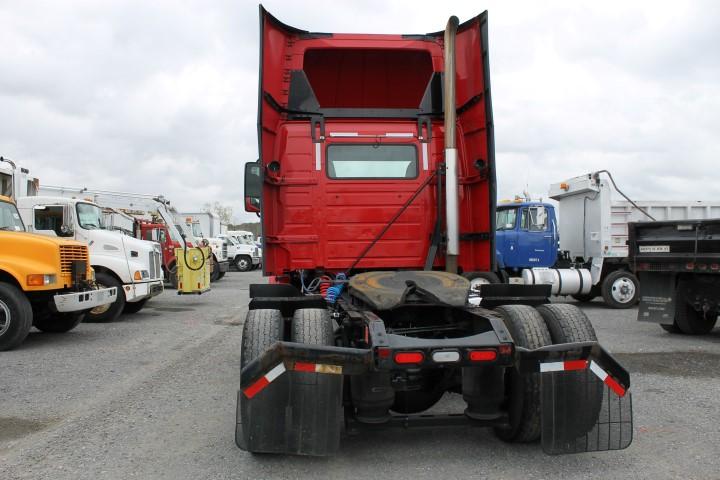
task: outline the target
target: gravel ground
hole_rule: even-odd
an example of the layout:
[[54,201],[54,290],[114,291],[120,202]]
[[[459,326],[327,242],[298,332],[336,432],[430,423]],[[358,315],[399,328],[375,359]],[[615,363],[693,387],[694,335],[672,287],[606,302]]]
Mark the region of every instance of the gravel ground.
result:
[[[636,310],[612,311],[595,302],[584,307],[596,328],[600,340],[632,372],[635,434],[633,446],[623,451],[551,457],[543,454],[538,445],[508,445],[497,440],[487,428],[442,428],[373,432],[344,439],[338,456],[331,458],[253,456],[237,449],[233,440],[241,326],[246,310],[248,283],[260,281],[260,274],[231,272],[208,293],[199,297],[179,297],[169,291],[151,301],[143,311],[111,324],[83,324],[70,333],[59,335],[33,333],[18,350],[0,353],[0,479],[99,479],[352,478],[454,478],[533,479],[555,478],[720,479],[720,329],[705,337],[688,338],[667,334],[656,325],[636,322]],[[456,396],[448,396],[442,404],[462,408]]]

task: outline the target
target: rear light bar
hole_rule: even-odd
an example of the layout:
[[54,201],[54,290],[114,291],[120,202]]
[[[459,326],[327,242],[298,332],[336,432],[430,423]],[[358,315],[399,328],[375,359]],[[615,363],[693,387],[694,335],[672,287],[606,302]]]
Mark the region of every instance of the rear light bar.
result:
[[473,362],[489,362],[497,360],[497,351],[493,349],[486,349],[484,350],[473,350],[469,352],[469,360]]
[[394,358],[395,363],[400,364],[417,364],[421,363],[424,359],[424,353],[417,351],[413,351],[411,352],[401,352],[395,353]]

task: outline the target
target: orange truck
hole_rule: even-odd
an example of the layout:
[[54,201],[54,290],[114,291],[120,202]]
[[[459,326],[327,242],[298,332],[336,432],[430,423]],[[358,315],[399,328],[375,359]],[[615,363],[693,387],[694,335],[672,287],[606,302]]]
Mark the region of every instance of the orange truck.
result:
[[88,245],[75,241],[27,233],[15,203],[10,197],[0,195],[0,351],[9,350],[21,344],[27,336],[32,326],[44,332],[62,333],[73,329],[81,322],[86,312],[93,308],[114,302],[118,293],[115,287],[98,289],[94,281],[94,272],[90,265]]

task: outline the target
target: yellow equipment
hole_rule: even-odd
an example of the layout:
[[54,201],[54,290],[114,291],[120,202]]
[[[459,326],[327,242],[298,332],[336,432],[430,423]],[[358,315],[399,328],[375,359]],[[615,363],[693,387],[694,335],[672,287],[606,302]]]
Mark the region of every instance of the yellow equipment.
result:
[[201,294],[210,290],[210,271],[212,263],[209,259],[211,259],[210,247],[188,247],[187,250],[183,248],[176,248],[175,252],[177,269],[177,290],[178,294]]

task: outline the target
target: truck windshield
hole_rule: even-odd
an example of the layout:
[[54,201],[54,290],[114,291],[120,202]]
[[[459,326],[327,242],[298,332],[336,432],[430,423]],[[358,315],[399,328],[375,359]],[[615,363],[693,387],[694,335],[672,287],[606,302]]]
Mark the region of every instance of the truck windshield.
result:
[[0,195],[11,197],[12,193],[12,176],[4,173],[0,173]]
[[391,179],[404,178],[408,179],[416,178],[418,174],[417,163],[417,154],[415,146],[410,144],[402,145],[362,144],[335,144],[327,147],[327,176],[332,179],[343,179],[384,178]]
[[13,204],[6,202],[0,202],[0,230],[19,231],[24,231],[25,229],[17,209]]
[[103,215],[101,209],[96,205],[85,203],[78,203],[76,207],[78,218],[78,222],[81,228],[86,229],[104,229]]
[[497,211],[496,218],[496,230],[504,230],[513,229],[515,225],[517,213],[517,208],[508,208],[506,209],[502,209]]

